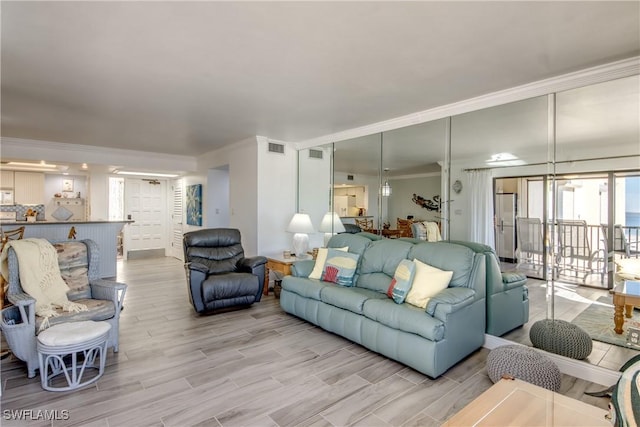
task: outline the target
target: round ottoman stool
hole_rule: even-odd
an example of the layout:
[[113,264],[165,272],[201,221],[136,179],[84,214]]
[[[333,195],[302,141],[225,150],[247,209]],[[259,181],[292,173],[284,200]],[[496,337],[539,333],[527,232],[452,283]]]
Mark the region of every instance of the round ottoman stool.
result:
[[521,345],[508,345],[495,348],[488,354],[486,364],[489,377],[494,383],[500,380],[503,375],[508,375],[553,391],[559,391],[561,384],[561,374],[555,363],[548,357],[532,348]]
[[529,336],[534,347],[553,353],[580,360],[587,358],[591,352],[593,345],[591,337],[581,328],[569,322],[561,320],[544,319],[536,322],[531,326]]
[[[111,327],[108,322],[82,321],[58,324],[46,329],[37,336],[37,348],[42,389],[50,391],[63,391],[74,390],[97,381],[103,375],[105,362],[107,341]],[[92,376],[88,375],[86,371],[91,368],[98,370],[96,375]],[[55,379],[62,384],[58,386],[52,385]],[[99,367],[95,366],[96,357],[99,357]],[[55,378],[64,373],[64,377]]]

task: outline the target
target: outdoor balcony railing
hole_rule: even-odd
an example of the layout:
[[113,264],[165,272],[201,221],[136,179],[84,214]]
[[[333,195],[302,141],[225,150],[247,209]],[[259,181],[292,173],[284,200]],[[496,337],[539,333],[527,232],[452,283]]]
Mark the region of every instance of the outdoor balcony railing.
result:
[[[548,224],[548,241],[554,241],[553,256],[549,256],[548,268],[553,268],[559,277],[563,279],[602,286],[606,286],[608,267],[608,253],[615,258],[640,258],[640,226],[624,226],[616,225],[614,229],[613,246],[609,248],[607,237],[608,229],[607,225],[591,225],[581,220],[558,220],[556,224]],[[542,277],[543,266],[542,233],[540,222],[535,219],[519,219],[518,230],[518,249],[516,253],[519,268],[528,269],[534,272],[533,276]],[[550,245],[547,245],[547,254],[552,255]],[[600,283],[593,283],[597,279]]]

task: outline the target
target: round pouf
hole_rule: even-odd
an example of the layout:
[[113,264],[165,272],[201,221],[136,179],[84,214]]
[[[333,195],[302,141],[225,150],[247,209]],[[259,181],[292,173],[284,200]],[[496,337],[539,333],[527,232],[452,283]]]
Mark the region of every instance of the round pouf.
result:
[[580,360],[587,358],[591,352],[593,346],[591,337],[581,328],[569,322],[561,320],[544,319],[534,323],[530,329],[530,339],[534,347],[553,353]]
[[495,348],[488,355],[486,364],[489,377],[494,383],[500,380],[503,375],[511,376],[519,379],[553,391],[559,391],[561,384],[561,374],[555,363],[548,357],[532,348],[520,345],[508,345]]
[[[50,391],[63,391],[74,390],[97,381],[103,375],[105,363],[107,340],[112,326],[107,322],[82,321],[58,324],[46,329],[37,336],[37,348],[42,389]],[[53,382],[59,376],[63,385],[54,387]],[[87,372],[90,368],[97,369],[97,373],[92,376]],[[96,357],[99,357],[99,366],[95,367]]]

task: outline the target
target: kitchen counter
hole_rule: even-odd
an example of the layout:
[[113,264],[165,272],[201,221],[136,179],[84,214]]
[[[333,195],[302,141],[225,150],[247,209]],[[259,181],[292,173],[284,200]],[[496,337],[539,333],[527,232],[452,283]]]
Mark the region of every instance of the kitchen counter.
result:
[[25,227],[24,238],[42,238],[52,241],[69,240],[72,226],[75,232],[75,239],[79,240],[88,239],[95,241],[100,250],[100,277],[105,278],[117,277],[117,250],[118,236],[124,226],[135,221],[130,220],[116,221],[39,221],[33,222],[9,220],[0,221],[0,228],[8,231],[23,226]]

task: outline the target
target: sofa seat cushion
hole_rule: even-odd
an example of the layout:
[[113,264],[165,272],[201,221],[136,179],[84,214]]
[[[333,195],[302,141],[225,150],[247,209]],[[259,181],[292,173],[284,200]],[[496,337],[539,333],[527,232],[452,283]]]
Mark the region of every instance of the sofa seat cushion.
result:
[[391,328],[418,335],[432,341],[441,341],[444,337],[444,323],[427,314],[424,310],[409,304],[397,304],[389,299],[371,299],[364,304],[363,313],[366,317],[370,319],[385,325]]
[[363,306],[366,301],[372,299],[387,299],[386,294],[382,294],[378,292],[360,288],[346,287],[332,284],[328,284],[329,286],[324,287],[321,291],[321,301],[330,305],[350,311],[357,314],[363,314]]
[[303,277],[285,276],[282,283],[282,288],[305,298],[309,298],[320,301],[321,299],[321,290],[332,284],[322,281],[315,279],[308,279]]
[[[115,307],[113,302],[109,300],[89,299],[78,299],[73,302],[86,305],[88,309],[87,311],[77,312],[73,312],[63,311],[62,308],[56,308],[57,316],[52,316],[48,318],[49,324],[51,326],[62,323],[69,322],[92,320],[95,321],[101,321],[113,318],[115,315]],[[44,317],[36,316],[36,331],[39,331],[41,325],[45,318]]]
[[205,303],[212,301],[247,296],[255,296],[260,286],[258,277],[250,273],[246,273],[232,272],[233,273],[215,274],[208,277],[202,284],[202,298]]

